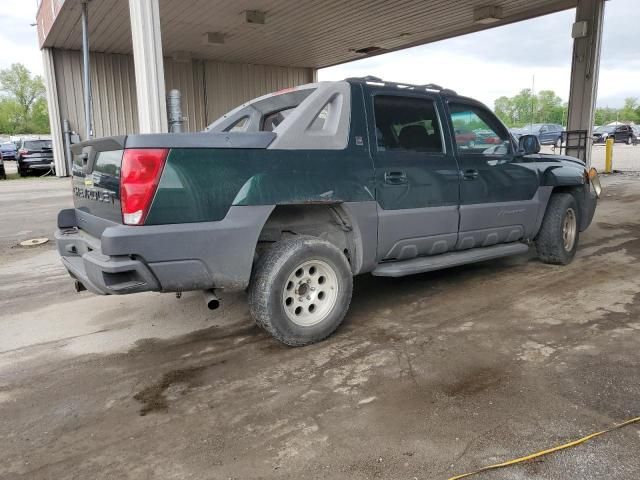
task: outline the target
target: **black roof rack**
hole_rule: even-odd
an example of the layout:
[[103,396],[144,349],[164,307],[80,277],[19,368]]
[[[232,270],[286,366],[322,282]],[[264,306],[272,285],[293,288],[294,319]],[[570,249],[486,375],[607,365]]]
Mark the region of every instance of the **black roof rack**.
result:
[[366,75],[368,76],[360,77],[350,77],[345,80],[350,81],[362,81],[369,82],[388,83],[377,77],[370,75]]
[[432,83],[421,85],[416,85],[405,83],[385,81],[378,77],[369,75],[362,77],[351,77],[346,79],[346,81],[354,81],[376,83],[382,84],[386,86],[393,86],[404,89],[411,90],[422,89],[436,91],[440,92],[442,94],[447,95],[458,96],[457,92],[451,89],[443,88],[442,86]]

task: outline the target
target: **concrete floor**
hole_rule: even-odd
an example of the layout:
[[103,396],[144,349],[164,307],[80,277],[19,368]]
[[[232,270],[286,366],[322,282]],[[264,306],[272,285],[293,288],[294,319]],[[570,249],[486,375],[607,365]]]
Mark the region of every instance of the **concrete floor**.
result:
[[[178,300],[170,295],[148,294],[120,297],[96,297],[86,292],[75,294],[51,244],[31,249],[14,247],[18,240],[53,232],[57,210],[70,204],[69,180],[33,179],[0,183],[0,478],[5,479],[303,479],[439,479],[558,444],[640,414],[640,175],[628,174],[604,178],[607,190],[590,229],[584,233],[576,260],[568,267],[544,265],[528,255],[395,280],[366,276],[358,278],[351,313],[336,334],[321,344],[295,350],[279,345],[252,324],[242,295],[225,297],[221,311],[208,312],[199,294],[191,293]],[[483,479],[637,479],[640,475],[640,428],[631,426],[567,451],[523,465],[477,476]]]
[[[623,143],[616,143],[614,146],[612,161],[614,171],[629,172],[635,172],[640,171],[640,144],[636,145],[627,145]],[[599,172],[603,172],[605,168],[605,146],[602,144],[597,144],[592,147],[592,156],[591,163]],[[542,146],[542,152],[547,153],[553,153],[554,149],[550,146]]]

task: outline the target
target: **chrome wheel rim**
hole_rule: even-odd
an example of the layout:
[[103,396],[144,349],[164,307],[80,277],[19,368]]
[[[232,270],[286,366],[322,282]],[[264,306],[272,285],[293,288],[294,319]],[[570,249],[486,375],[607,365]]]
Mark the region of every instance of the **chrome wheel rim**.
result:
[[300,326],[311,326],[322,322],[332,311],[337,301],[339,290],[337,275],[333,268],[326,262],[319,260],[308,260],[294,268],[288,276],[283,286],[283,292],[282,296],[283,308],[289,320]]
[[564,219],[562,232],[563,236],[564,249],[568,252],[572,250],[575,242],[576,233],[577,229],[577,224],[575,212],[572,208],[569,208],[566,213]]

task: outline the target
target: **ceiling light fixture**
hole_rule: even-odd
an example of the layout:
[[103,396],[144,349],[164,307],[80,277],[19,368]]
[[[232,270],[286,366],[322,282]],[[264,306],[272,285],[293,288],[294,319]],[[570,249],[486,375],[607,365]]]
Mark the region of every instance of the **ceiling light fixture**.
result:
[[264,25],[266,22],[266,16],[265,12],[258,10],[247,10],[243,13],[245,13],[245,23],[251,25]]
[[204,45],[221,45],[225,43],[225,34],[218,32],[206,32],[203,36],[202,40]]
[[479,24],[489,24],[497,22],[503,19],[503,11],[501,6],[485,6],[475,8],[473,12],[474,23]]

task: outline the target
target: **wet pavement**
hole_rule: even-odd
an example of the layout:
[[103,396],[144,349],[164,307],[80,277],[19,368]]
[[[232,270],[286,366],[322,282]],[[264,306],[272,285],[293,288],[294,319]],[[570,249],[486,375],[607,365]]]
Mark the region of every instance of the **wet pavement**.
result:
[[[27,249],[14,246],[19,240],[53,233],[56,211],[70,204],[68,180],[32,179],[0,183],[0,478],[5,479],[259,479],[440,479],[562,443],[640,414],[640,175],[630,174],[605,178],[606,196],[601,200],[593,225],[581,237],[577,259],[568,267],[548,266],[527,255],[394,280],[364,276],[356,279],[352,308],[343,326],[324,343],[296,349],[281,346],[252,324],[243,294],[225,296],[220,311],[208,312],[199,293],[187,293],[179,300],[172,295],[153,293],[119,297],[98,297],[85,292],[76,295],[51,243]],[[640,427],[631,425],[573,449],[522,465],[480,475],[478,479],[635,479],[640,477]]]

